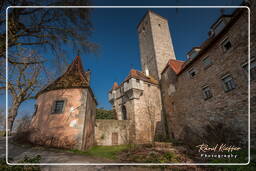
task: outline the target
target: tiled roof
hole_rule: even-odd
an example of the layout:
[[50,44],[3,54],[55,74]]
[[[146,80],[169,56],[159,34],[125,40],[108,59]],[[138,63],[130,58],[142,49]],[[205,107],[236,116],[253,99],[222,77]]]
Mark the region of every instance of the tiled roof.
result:
[[169,67],[172,68],[175,73],[177,74],[181,71],[182,67],[182,66],[184,63],[184,61],[170,59],[167,64],[166,66],[162,72],[162,73],[166,71],[165,70]]
[[89,86],[89,79],[90,71],[84,72],[80,56],[76,56],[76,57],[72,63],[73,64],[70,64],[68,68],[64,74],[51,83],[49,84],[38,93],[37,96],[42,93],[47,91],[60,89],[75,88],[88,88]]
[[139,79],[140,80],[150,83],[155,84],[159,84],[159,82],[157,80],[150,76],[146,76],[143,72],[133,69],[131,69],[129,74],[124,81],[125,82],[131,78]]
[[114,90],[115,89],[119,88],[127,81],[131,78],[139,79],[140,80],[153,84],[157,85],[160,83],[152,77],[150,76],[146,76],[143,72],[133,69],[131,69],[128,76],[125,79],[119,86],[116,81],[115,83],[114,81],[114,84],[111,90],[110,91]]

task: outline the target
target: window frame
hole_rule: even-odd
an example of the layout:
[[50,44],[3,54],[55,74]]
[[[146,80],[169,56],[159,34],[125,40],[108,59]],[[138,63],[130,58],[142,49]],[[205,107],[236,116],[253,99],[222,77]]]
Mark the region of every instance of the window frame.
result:
[[[191,79],[195,78],[195,77],[197,74],[197,70],[193,68],[191,68],[187,71],[188,73],[188,74]],[[194,76],[191,75],[191,71],[193,70],[195,74],[194,75]]]
[[[207,56],[203,58],[202,61],[204,68],[205,69],[209,68],[212,64],[213,66],[213,63],[210,57],[211,56]],[[210,61],[210,62],[207,66],[206,63],[204,61],[207,59],[211,60]]]
[[[241,65],[241,66],[246,76],[248,82],[248,80],[249,70],[250,70],[250,81],[256,81],[256,76],[253,77],[255,79],[252,79],[252,74],[251,70],[254,68],[250,68],[250,69],[249,68],[248,62],[246,62]],[[256,60],[255,57],[252,57],[250,61],[250,65],[251,67],[251,63],[255,62],[256,64]],[[254,67],[255,69],[256,70],[256,66]],[[256,71],[254,72],[256,73]]]
[[[236,84],[234,79],[232,75],[231,74],[227,74],[225,75],[221,78],[223,85],[224,91],[227,92],[232,91],[232,90],[236,89]],[[231,81],[231,87],[227,86],[227,84],[226,83]],[[225,82],[226,77],[227,78],[230,77],[231,79]]]
[[[207,100],[213,97],[213,94],[211,88],[207,85],[206,85],[202,87],[202,89],[204,100]],[[208,92],[209,92],[209,94],[205,93]],[[207,89],[208,88],[208,90],[204,90]]]
[[[51,111],[51,114],[63,114],[65,112],[66,100],[67,99],[56,99],[58,100],[54,100],[53,103]],[[63,101],[63,106],[61,112],[56,112],[55,110],[56,106],[56,102],[58,102],[59,101]]]
[[[220,45],[223,52],[225,53],[229,51],[233,48],[233,46],[229,37],[227,37],[221,41]],[[225,49],[224,45],[226,41],[229,41],[231,45],[231,47],[230,48],[226,50],[226,47]]]

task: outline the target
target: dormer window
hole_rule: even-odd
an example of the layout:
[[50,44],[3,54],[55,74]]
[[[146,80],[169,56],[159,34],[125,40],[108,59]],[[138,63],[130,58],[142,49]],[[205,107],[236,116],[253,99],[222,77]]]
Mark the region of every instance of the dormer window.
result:
[[194,78],[196,75],[196,70],[192,68],[188,71],[188,73],[190,77],[190,78]]
[[216,35],[222,31],[222,30],[225,26],[225,24],[223,20],[222,19],[220,20],[219,21],[216,25],[215,29],[214,30],[215,35]]
[[222,16],[212,25],[210,30],[209,35],[211,37],[218,35],[225,27],[230,20],[231,18],[231,16],[225,15]]
[[187,54],[187,58],[191,58],[191,59],[196,57],[199,53],[201,49],[200,47],[193,47]]
[[232,45],[229,39],[228,38],[224,40],[221,44],[223,51],[225,52],[231,49],[232,47]]

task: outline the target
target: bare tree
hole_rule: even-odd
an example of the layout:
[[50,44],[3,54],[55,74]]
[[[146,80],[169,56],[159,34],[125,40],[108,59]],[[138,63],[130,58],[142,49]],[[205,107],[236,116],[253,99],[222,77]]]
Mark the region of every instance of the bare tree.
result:
[[[54,50],[54,52],[60,52],[66,48],[60,45],[66,44],[71,48],[75,48],[83,50],[85,52],[92,52],[96,50],[97,46],[89,41],[89,38],[92,32],[92,26],[90,20],[90,8],[57,8],[59,9],[51,8],[9,8],[8,13],[8,49],[20,46],[27,46],[40,47],[44,46],[47,49]],[[52,6],[75,6],[73,5],[82,6],[86,6],[89,4],[88,0],[47,0],[43,1],[33,0],[8,0],[0,2],[0,27],[2,31],[0,31],[0,57],[5,57],[5,21],[6,23],[5,14],[5,9],[9,6],[33,6],[37,5]],[[17,62],[9,59],[10,64],[11,63]]]
[[[52,52],[55,56],[51,62],[56,62],[55,65],[57,69],[61,70],[61,63],[66,64],[65,52],[67,46],[71,49],[77,50],[80,49],[85,53],[97,51],[97,45],[88,40],[92,32],[92,25],[90,21],[90,14],[91,10],[88,8],[61,8],[57,9],[49,8],[9,8],[8,11],[8,63],[9,78],[8,83],[8,89],[11,101],[11,105],[9,109],[8,122],[9,129],[12,129],[13,123],[17,115],[17,112],[20,106],[24,101],[34,98],[37,91],[40,89],[41,85],[45,85],[47,81],[40,83],[41,81],[48,74],[42,75],[42,72],[46,73],[47,69],[44,67],[42,59],[38,54],[43,51]],[[85,6],[89,5],[89,0],[47,0],[43,1],[33,0],[7,0],[3,1],[0,1],[0,94],[3,94],[6,87],[5,82],[6,78],[5,73],[5,59],[6,46],[5,48],[6,36],[5,25],[6,21],[5,10],[8,6]],[[22,50],[20,49],[26,49],[26,53]],[[48,81],[52,79],[48,77]],[[34,49],[32,51],[27,49]],[[52,60],[52,58],[47,60]]]
[[[9,130],[12,130],[13,124],[20,106],[24,101],[35,98],[36,93],[41,89],[45,82],[47,83],[47,79],[46,77],[47,73],[45,73],[43,62],[44,63],[43,58],[39,56],[33,51],[28,50],[24,49],[20,49],[18,53],[11,59],[17,62],[10,65],[9,68],[8,89],[11,100],[11,105],[9,109],[8,122],[8,126]],[[0,73],[0,80],[2,80],[6,77]],[[5,84],[0,82],[0,86],[4,88]]]

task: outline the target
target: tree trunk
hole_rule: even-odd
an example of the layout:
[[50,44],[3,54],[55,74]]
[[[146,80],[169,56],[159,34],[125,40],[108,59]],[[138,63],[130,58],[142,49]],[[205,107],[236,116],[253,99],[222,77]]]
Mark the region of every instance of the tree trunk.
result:
[[10,109],[9,108],[8,119],[8,129],[10,133],[12,131],[14,122],[17,115],[18,110],[21,103],[20,101],[14,100],[14,101]]

